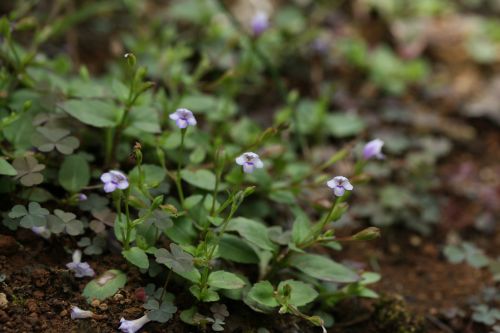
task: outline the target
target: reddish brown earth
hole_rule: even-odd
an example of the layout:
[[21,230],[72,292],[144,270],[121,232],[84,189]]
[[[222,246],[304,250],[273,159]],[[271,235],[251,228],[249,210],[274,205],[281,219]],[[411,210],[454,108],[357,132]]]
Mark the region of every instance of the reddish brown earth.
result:
[[[9,303],[5,309],[0,310],[0,332],[115,332],[121,316],[131,319],[142,316],[141,302],[136,298],[135,290],[146,284],[141,275],[124,262],[119,255],[106,254],[90,262],[98,274],[110,268],[119,268],[127,272],[129,278],[126,288],[110,299],[88,306],[80,294],[87,280],[76,279],[64,267],[69,257],[60,243],[50,243],[40,239],[26,231],[21,231],[17,233],[19,248],[13,253],[0,256],[0,271],[6,275],[6,280],[0,284],[0,292],[6,293]],[[443,313],[455,307],[466,310],[467,298],[476,294],[486,285],[491,283],[489,273],[464,265],[451,265],[440,256],[440,249],[435,245],[439,237],[424,238],[401,231],[386,233],[381,240],[369,243],[356,243],[349,246],[341,257],[371,263],[374,269],[379,267],[384,279],[374,287],[379,292],[392,298],[404,300],[409,313],[418,317],[425,327],[422,333],[453,332],[475,333],[486,332],[466,319],[447,320]],[[261,325],[274,328],[274,332],[314,332],[318,331],[289,317],[278,316],[268,317],[253,313],[236,304],[228,303],[232,316],[228,323],[228,332],[253,332]],[[337,311],[338,324],[329,332],[394,332],[390,329],[382,330],[376,302],[343,302]],[[158,324],[149,324],[142,332],[194,332],[193,328],[184,326],[177,317],[163,327]],[[104,317],[99,320],[71,320],[69,310],[71,305],[77,305],[85,309],[89,308]],[[393,307],[400,304],[384,303],[385,311],[393,311]],[[404,327],[404,322],[397,322]]]

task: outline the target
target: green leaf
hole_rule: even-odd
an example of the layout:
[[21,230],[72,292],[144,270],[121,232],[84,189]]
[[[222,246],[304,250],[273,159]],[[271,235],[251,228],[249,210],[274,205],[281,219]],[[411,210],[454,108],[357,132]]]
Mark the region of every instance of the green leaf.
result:
[[[144,178],[144,184],[148,187],[156,187],[164,180],[166,176],[166,172],[163,168],[156,165],[150,164],[142,164],[142,170]],[[138,184],[139,176],[139,171],[137,167],[134,167],[129,173],[129,179],[131,183]]]
[[267,307],[276,307],[280,305],[276,300],[274,296],[274,289],[269,281],[262,281],[253,285],[247,295],[250,299],[258,303]]
[[205,302],[214,302],[219,300],[220,299],[219,295],[216,291],[211,288],[205,289],[202,293],[202,291],[199,285],[192,285],[189,289],[192,294],[199,300]]
[[149,265],[149,262],[147,254],[141,249],[137,247],[133,247],[128,250],[126,250],[122,251],[122,255],[130,262],[136,266],[142,269],[148,269]]
[[130,114],[129,128],[126,130],[134,130],[139,132],[154,133],[158,133],[161,131],[160,124],[159,116],[157,111],[155,108],[147,106],[136,106],[131,109]]
[[8,215],[11,218],[17,218],[22,217],[28,214],[28,212],[24,205],[20,205],[19,204],[12,207],[12,208]]
[[56,149],[63,154],[70,155],[79,145],[79,140],[73,136],[69,136],[70,131],[65,129],[45,127],[39,127],[32,137],[32,142],[40,151],[44,152],[48,152],[52,151]]
[[284,290],[283,290],[285,285],[290,285],[291,289],[290,299],[288,303],[298,307],[303,306],[315,300],[318,296],[318,292],[309,284],[305,283],[301,281],[291,280],[281,281],[277,289],[279,293],[283,294]]
[[164,233],[173,241],[180,244],[190,244],[197,237],[197,233],[194,228],[192,220],[183,217],[178,218],[172,227],[165,230]]
[[15,168],[8,162],[5,159],[1,158],[0,159],[0,175],[14,176],[17,175],[17,172]]
[[118,270],[108,270],[98,277],[90,281],[83,290],[82,295],[86,298],[88,303],[91,303],[94,299],[103,300],[109,297],[114,295],[119,289],[124,287],[126,283],[127,279],[126,275],[122,272]]
[[260,261],[257,255],[249,245],[238,237],[233,235],[228,234],[224,234],[221,239],[219,246],[219,253],[221,258],[235,262],[239,263],[250,264],[256,264]]
[[4,128],[3,132],[6,139],[10,142],[18,149],[26,149],[32,146],[31,140],[31,136],[36,128],[32,125],[33,120],[33,116],[31,112],[28,112],[23,114],[16,120]]
[[337,263],[326,257],[314,254],[301,254],[297,253],[292,255],[289,260],[290,266],[294,267],[306,274],[312,277],[325,281],[343,283],[355,282],[359,280],[358,274],[343,265]]
[[115,127],[117,124],[117,119],[118,111],[114,104],[105,102],[98,100],[69,100],[58,105],[59,107],[69,114],[83,123],[89,125],[96,127]]
[[238,217],[230,221],[227,228],[228,231],[236,231],[245,239],[263,249],[271,251],[275,251],[277,247],[270,239],[268,234],[268,230],[264,224],[242,217]]
[[326,123],[326,127],[330,134],[338,138],[342,138],[352,136],[357,134],[361,132],[365,127],[364,123],[360,117],[356,115],[352,114],[339,113],[335,113],[328,116]]
[[19,157],[14,160],[12,164],[16,170],[18,174],[13,179],[19,179],[22,185],[27,186],[31,186],[36,185],[42,183],[44,176],[39,172],[45,169],[45,165],[39,164],[37,160],[32,156],[29,155],[24,157]]
[[296,217],[296,218],[293,224],[292,231],[292,241],[296,244],[300,244],[308,240],[308,236],[310,236],[311,225],[309,220],[307,216],[302,212],[300,212]]
[[59,173],[59,182],[63,188],[70,192],[75,193],[79,191],[84,187],[88,185],[90,178],[90,169],[88,163],[86,159],[80,155],[72,155],[65,158],[60,168]]
[[193,171],[187,170],[182,170],[181,175],[182,179],[188,183],[196,187],[206,190],[214,190],[216,181],[216,177],[215,174],[208,170],[202,170]]
[[193,268],[193,256],[190,254],[184,251],[181,247],[174,243],[170,243],[170,252],[166,249],[162,248],[156,250],[154,254],[158,263],[163,264],[177,273],[190,272]]
[[228,272],[224,271],[215,271],[210,274],[208,278],[208,285],[215,288],[224,289],[239,289],[244,287],[245,283],[243,280],[233,273]]

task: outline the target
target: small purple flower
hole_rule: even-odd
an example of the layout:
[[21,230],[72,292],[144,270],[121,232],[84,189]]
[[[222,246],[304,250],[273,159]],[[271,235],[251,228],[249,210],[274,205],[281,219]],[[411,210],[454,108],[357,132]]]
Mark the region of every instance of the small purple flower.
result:
[[262,11],[258,11],[253,17],[251,21],[251,28],[254,35],[255,36],[259,36],[269,28],[269,19],[268,14]]
[[71,319],[79,319],[92,318],[94,315],[95,314],[91,311],[83,310],[80,308],[76,306],[71,306]]
[[88,199],[87,195],[86,195],[83,193],[79,193],[78,195],[78,199],[80,202],[85,201]]
[[115,170],[112,170],[108,172],[103,174],[102,174],[100,178],[101,180],[104,184],[104,191],[108,193],[115,191],[117,189],[123,190],[129,187],[129,183],[127,178],[126,175],[119,171]]
[[169,118],[175,121],[177,126],[181,129],[187,128],[189,126],[194,126],[198,123],[197,122],[193,114],[190,110],[183,108],[179,108],[181,109],[177,109],[174,113],[170,114]]
[[377,138],[367,143],[364,147],[363,152],[363,156],[365,160],[372,159],[370,158],[382,159],[385,157],[382,152],[382,148],[384,144],[382,140]]
[[353,186],[352,185],[346,177],[341,176],[337,176],[327,182],[327,186],[334,190],[334,194],[339,197],[343,196],[346,190],[349,191],[353,190]]
[[119,329],[123,332],[128,333],[134,333],[138,331],[146,324],[152,320],[147,317],[147,315],[145,315],[135,320],[126,320],[122,317],[120,320],[121,325],[120,323]]
[[251,173],[257,168],[263,168],[263,163],[260,159],[258,155],[252,152],[246,152],[241,155],[235,159],[237,164],[243,166],[243,171],[246,173]]
[[88,276],[89,277],[93,277],[95,274],[94,270],[93,270],[87,262],[83,262],[82,264],[81,260],[82,252],[79,250],[75,250],[73,254],[72,259],[73,261],[67,264],[66,263],[67,268],[71,270],[75,273],[75,277],[79,278]]

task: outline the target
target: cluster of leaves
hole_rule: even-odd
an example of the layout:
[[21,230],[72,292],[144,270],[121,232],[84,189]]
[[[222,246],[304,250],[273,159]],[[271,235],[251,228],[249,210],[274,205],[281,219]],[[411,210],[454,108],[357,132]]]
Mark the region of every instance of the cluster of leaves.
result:
[[[0,33],[5,42],[0,45],[0,103],[1,127],[0,193],[12,195],[12,207],[3,214],[6,227],[43,228],[47,238],[52,234],[82,235],[77,244],[88,255],[100,255],[117,240],[127,261],[151,277],[175,275],[196,300],[203,302],[222,302],[224,298],[239,300],[256,311],[294,315],[320,326],[330,319],[326,313],[341,300],[350,297],[378,297],[368,286],[380,279],[378,274],[357,269],[319,253],[318,247],[340,250],[342,241],[370,239],[378,234],[372,229],[342,239],[337,237],[332,223],[346,216],[348,194],[335,202],[331,193],[320,191],[334,171],[344,170],[356,186],[364,182],[369,174],[379,176],[379,182],[387,181],[390,170],[373,164],[357,169],[350,149],[315,149],[323,143],[351,139],[365,134],[371,124],[355,111],[344,112],[342,104],[331,100],[336,82],[326,82],[315,95],[301,89],[286,89],[285,82],[276,73],[295,61],[308,62],[312,44],[321,32],[308,35],[305,8],[286,6],[274,16],[275,25],[260,38],[253,38],[236,22],[230,10],[216,1],[185,1],[174,2],[167,12],[172,24],[165,27],[162,15],[152,16],[137,2],[106,1],[101,4],[83,4],[78,13],[57,16],[58,7],[52,13],[57,17],[34,17],[29,6],[21,6],[0,20]],[[401,170],[396,162],[391,167],[404,185],[383,185],[353,212],[382,226],[404,221],[413,227],[437,221],[436,202],[428,192],[432,185],[421,181],[433,173],[434,162],[448,151],[424,140],[416,143],[409,137],[385,138],[389,153],[402,154],[412,168]],[[132,25],[147,21],[147,30],[123,34],[123,48],[135,52],[113,60],[102,77],[91,77],[86,67],[74,68],[70,58],[60,55],[50,58],[43,53],[46,42],[57,44],[57,36],[74,23],[118,9],[128,9]],[[428,64],[420,60],[404,60],[386,45],[371,49],[365,41],[355,37],[339,40],[332,49],[342,62],[363,72],[371,83],[385,94],[400,95],[429,76]],[[186,323],[221,331],[229,313],[222,303],[214,303],[208,312],[201,307],[178,309],[166,283],[164,288],[151,287],[144,307],[150,319],[165,323],[179,310]],[[126,274],[112,269],[88,283],[83,295],[89,300],[108,297],[126,284]],[[255,106],[240,103],[246,96],[261,96],[270,89],[279,89],[275,116],[262,122],[250,112]],[[101,174],[111,168],[126,169],[130,187],[110,195],[111,201],[98,195]],[[265,169],[246,175],[234,163],[234,157],[248,150],[258,151],[265,163]],[[190,108],[199,118],[199,128],[181,131],[167,117],[178,107]],[[22,32],[32,37],[29,44],[16,39]],[[180,25],[193,40],[181,38]],[[272,85],[265,80],[267,70],[273,75]],[[407,186],[408,169],[414,185]],[[79,199],[81,191],[89,197],[85,200]],[[333,205],[331,215],[323,210]],[[348,167],[341,170],[340,160]],[[203,38],[194,37],[202,30]],[[313,11],[323,11],[321,4]]]

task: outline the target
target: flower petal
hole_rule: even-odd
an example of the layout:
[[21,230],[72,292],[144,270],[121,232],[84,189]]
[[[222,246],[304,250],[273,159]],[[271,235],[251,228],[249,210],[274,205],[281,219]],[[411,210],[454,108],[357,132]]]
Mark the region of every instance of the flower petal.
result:
[[253,173],[254,169],[255,169],[255,165],[254,164],[244,163],[243,166],[243,171],[246,173]]
[[104,190],[106,193],[110,193],[116,190],[116,185],[110,182],[109,183],[105,183],[104,186]]
[[121,181],[117,184],[117,188],[123,190],[129,187],[129,184],[127,180],[123,180]]
[[353,190],[353,185],[348,181],[344,182],[344,186],[343,184],[344,189],[349,191]]
[[185,120],[181,118],[180,118],[176,120],[176,124],[179,128],[183,129],[187,127],[188,126],[188,122]]
[[345,189],[342,187],[335,187],[334,190],[334,194],[339,197],[343,196],[345,192]]
[[239,165],[244,165],[245,161],[244,155],[245,154],[241,155],[235,159],[235,162]]
[[107,173],[102,174],[100,178],[103,183],[107,183],[112,181],[112,177],[113,178],[111,173],[107,172]]

